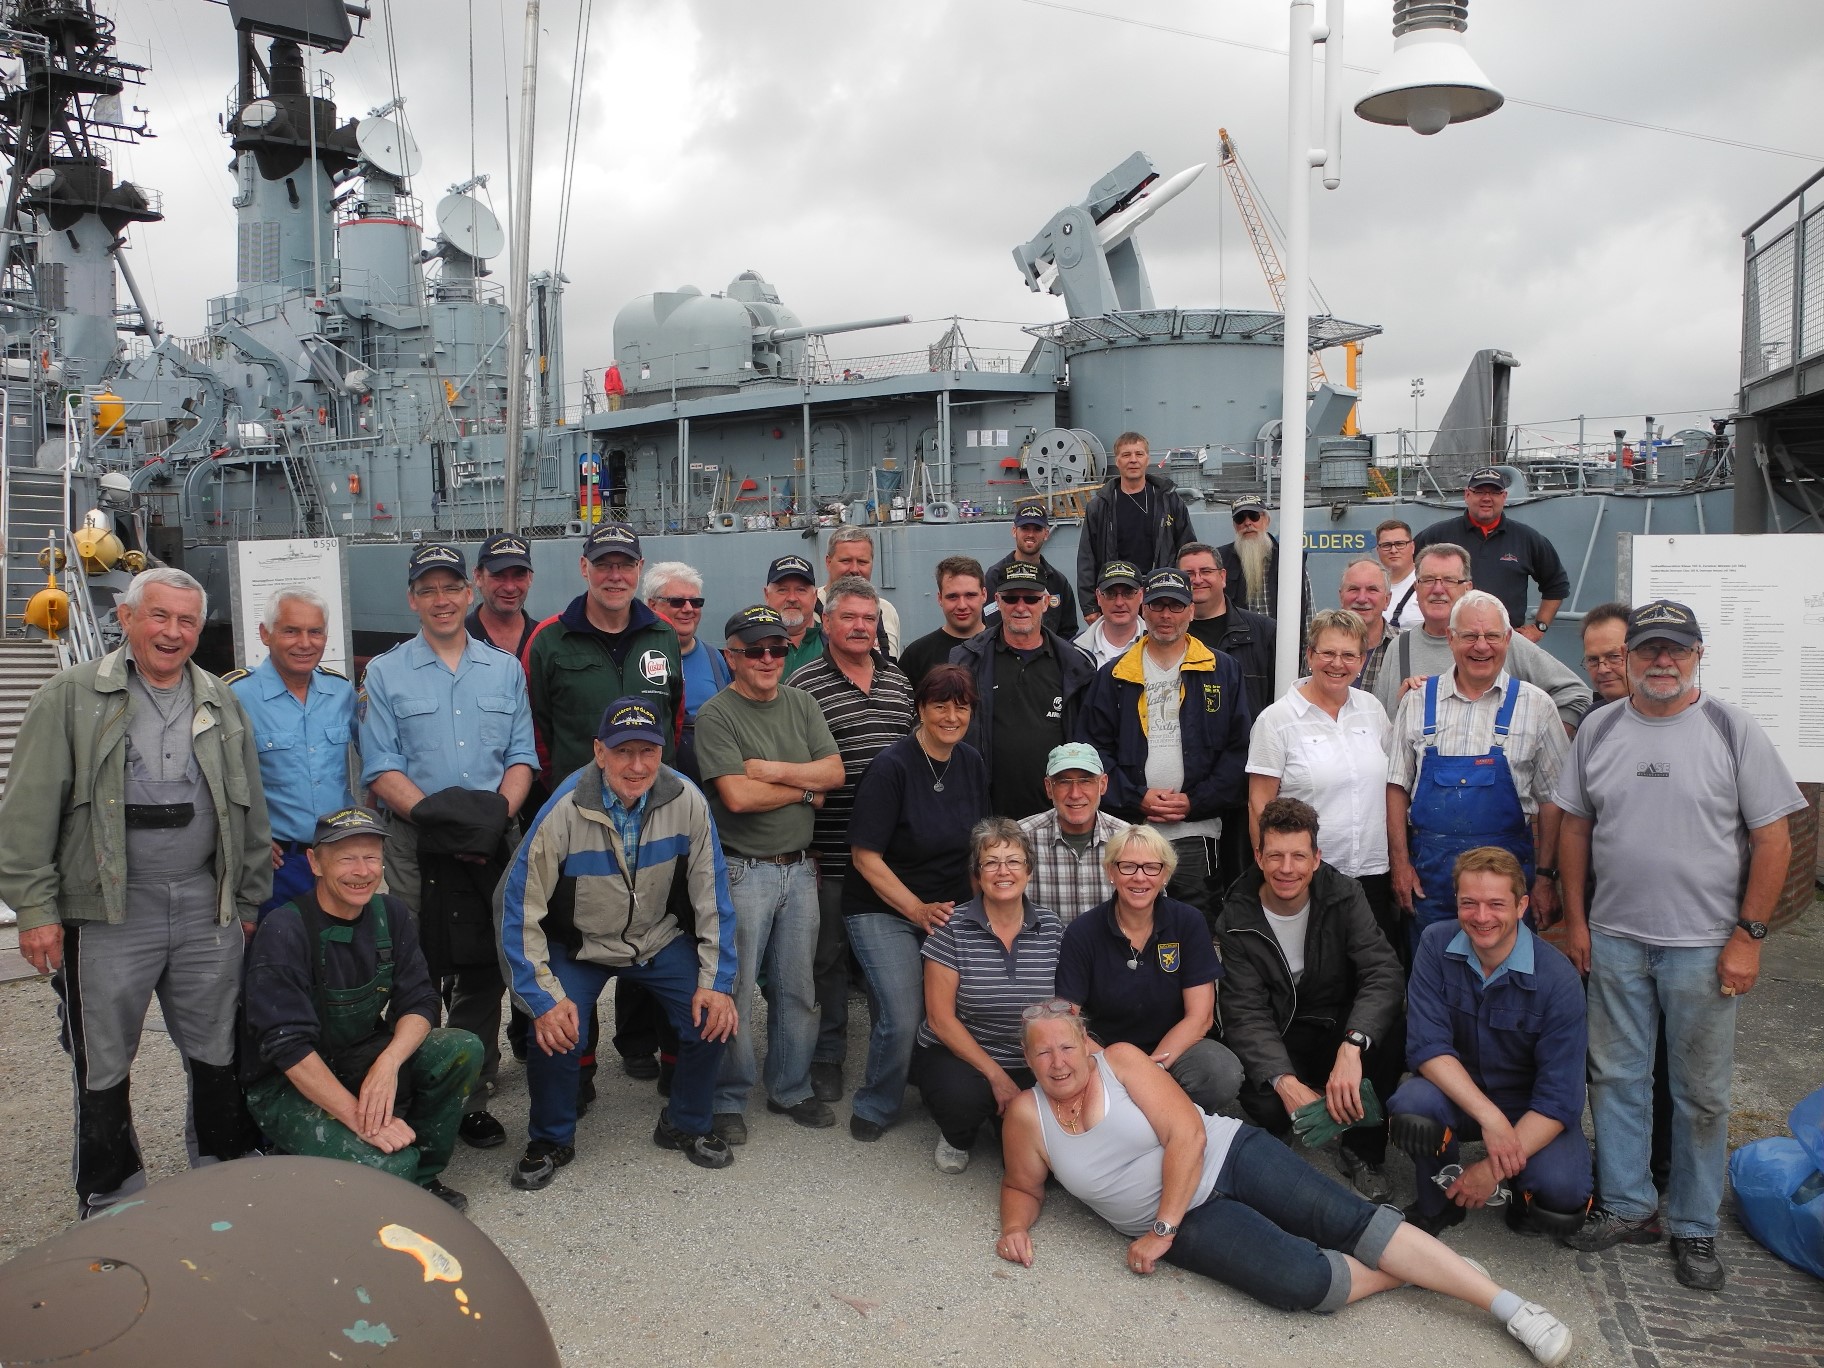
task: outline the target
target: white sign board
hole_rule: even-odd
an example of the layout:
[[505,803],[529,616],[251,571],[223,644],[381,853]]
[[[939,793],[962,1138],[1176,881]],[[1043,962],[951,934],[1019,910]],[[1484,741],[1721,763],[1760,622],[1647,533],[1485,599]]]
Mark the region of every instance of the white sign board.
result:
[[1747,710],[1765,730],[1797,782],[1824,782],[1824,573],[1824,537],[1805,535],[1632,536],[1632,602],[1638,604],[1665,597],[1685,604],[1694,611],[1705,638],[1700,687]]
[[300,585],[320,595],[328,604],[327,643],[322,665],[347,675],[350,661],[342,546],[338,538],[284,540],[248,540],[237,543],[233,587],[233,621],[237,662],[250,670],[265,660],[268,652],[262,644],[258,629],[271,594],[286,585]]

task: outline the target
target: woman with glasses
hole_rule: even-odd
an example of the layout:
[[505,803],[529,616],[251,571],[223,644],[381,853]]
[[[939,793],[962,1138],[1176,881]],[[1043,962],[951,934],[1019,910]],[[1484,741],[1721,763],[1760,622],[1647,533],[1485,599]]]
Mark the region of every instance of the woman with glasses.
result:
[[1030,1268],[1034,1260],[1031,1230],[1041,1212],[1048,1174],[1130,1241],[1124,1257],[1131,1273],[1149,1276],[1161,1261],[1205,1275],[1278,1309],[1335,1312],[1350,1302],[1411,1283],[1487,1310],[1542,1364],[1559,1365],[1572,1353],[1572,1331],[1543,1307],[1523,1300],[1432,1236],[1406,1223],[1396,1208],[1372,1204],[1315,1169],[1265,1132],[1235,1120],[1201,1113],[1142,1051],[1121,1043],[1097,1050],[1074,1004],[1058,999],[1028,1007],[1022,1021],[1023,1058],[1037,1085],[1006,1108],[998,1257]]
[[731,681],[731,672],[720,651],[700,647],[697,638],[705,602],[702,577],[698,571],[684,562],[659,562],[647,569],[642,584],[642,597],[655,612],[673,627],[678,637],[684,687],[683,743],[681,748],[679,768],[695,779],[694,732],[697,712],[701,705]]
[[1392,894],[1386,827],[1387,737],[1391,722],[1377,698],[1351,686],[1366,652],[1367,626],[1355,612],[1334,608],[1313,616],[1307,658],[1310,674],[1258,715],[1251,733],[1247,766],[1250,843],[1258,849],[1260,813],[1276,797],[1301,799],[1317,810],[1324,837],[1325,861],[1361,885],[1376,921],[1410,973],[1408,938]]
[[1104,1046],[1122,1042],[1134,1046],[1167,1072],[1203,1111],[1214,1114],[1233,1105],[1243,1082],[1243,1067],[1228,1047],[1207,1038],[1214,1021],[1215,982],[1224,975],[1201,911],[1164,893],[1178,862],[1172,843],[1150,825],[1129,825],[1110,838],[1102,862],[1115,894],[1073,921],[1063,937],[1055,987],[1058,996],[1079,1005],[1096,1026],[1096,1038]]
[[938,665],[926,673],[913,692],[917,726],[875,756],[857,784],[849,827],[852,873],[843,879],[842,906],[849,941],[867,980],[872,1017],[865,1077],[852,1099],[851,1136],[860,1141],[877,1141],[898,1116],[919,1027],[924,1017],[924,976],[919,952],[927,934],[941,927],[970,895],[970,832],[989,812],[987,768],[979,752],[964,742],[977,699],[974,678],[961,666]]
[[1051,997],[1063,927],[1053,912],[1033,905],[1026,895],[1035,857],[1033,846],[1015,821],[991,816],[971,831],[969,864],[979,896],[956,908],[948,920],[928,936],[923,947],[925,1016],[911,1073],[940,1131],[934,1158],[939,1171],[958,1175],[967,1168],[975,1139],[984,1123],[997,1120],[1033,1078],[1023,1061],[1020,1042],[1021,1014],[1030,1004]]

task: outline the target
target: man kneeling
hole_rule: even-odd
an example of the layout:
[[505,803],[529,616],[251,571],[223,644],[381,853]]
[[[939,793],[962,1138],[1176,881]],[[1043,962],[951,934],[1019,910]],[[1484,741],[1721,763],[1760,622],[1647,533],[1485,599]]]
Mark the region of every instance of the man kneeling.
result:
[[[1396,1091],[1388,1107],[1393,1140],[1415,1160],[1418,1194],[1406,1220],[1432,1233],[1463,1221],[1467,1208],[1487,1205],[1498,1184],[1512,1183],[1504,1215],[1511,1228],[1567,1235],[1582,1225],[1592,1187],[1592,1155],[1582,1131],[1587,1043],[1584,996],[1577,972],[1567,958],[1524,926],[1526,880],[1518,860],[1504,849],[1485,847],[1464,852],[1453,866],[1458,920],[1428,926],[1420,940],[1409,987],[1407,1056],[1417,1074]],[[1487,1147],[1487,1157],[1466,1167],[1446,1191],[1433,1182],[1443,1165],[1456,1162],[1458,1140],[1479,1137]]]
[[509,1179],[516,1189],[542,1190],[574,1155],[578,1070],[587,1046],[580,1028],[611,978],[622,976],[651,990],[678,1033],[679,1053],[668,1108],[662,1111],[652,1139],[704,1168],[722,1168],[733,1160],[727,1144],[711,1131],[713,1091],[727,1041],[737,1029],[735,918],[723,857],[702,791],[660,761],[663,739],[656,713],[645,699],[624,696],[609,705],[596,732],[593,761],[564,780],[528,830],[497,893],[497,918],[506,977],[516,1003],[532,1017],[537,1049],[528,1051],[529,1144]]
[[483,1065],[483,1044],[469,1031],[435,1027],[440,1005],[420,945],[417,926],[404,902],[376,891],[381,880],[386,825],[379,813],[352,807],[318,819],[308,857],[315,889],[266,913],[252,942],[246,976],[242,1058],[248,1107],[268,1138],[287,1153],[355,1161],[414,1182],[460,1211],[467,1207],[467,1197],[439,1181],[452,1150],[463,1107]]

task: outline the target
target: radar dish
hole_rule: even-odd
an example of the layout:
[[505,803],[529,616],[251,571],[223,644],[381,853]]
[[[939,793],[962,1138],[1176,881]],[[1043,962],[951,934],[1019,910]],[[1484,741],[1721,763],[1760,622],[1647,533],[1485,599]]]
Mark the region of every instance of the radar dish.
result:
[[388,118],[361,119],[356,128],[356,139],[362,158],[385,174],[396,177],[409,177],[417,172],[422,156],[416,144],[399,124]]
[[250,101],[241,110],[239,116],[239,126],[246,129],[258,129],[266,127],[280,116],[279,106],[273,100],[261,98]]
[[473,258],[484,260],[497,256],[505,245],[505,235],[496,217],[489,208],[468,194],[450,194],[440,201],[436,210],[436,220],[442,236],[456,249]]

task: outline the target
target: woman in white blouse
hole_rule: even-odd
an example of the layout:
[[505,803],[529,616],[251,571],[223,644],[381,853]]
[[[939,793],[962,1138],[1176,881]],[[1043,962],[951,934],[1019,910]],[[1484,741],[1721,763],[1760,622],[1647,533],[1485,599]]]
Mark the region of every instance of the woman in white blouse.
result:
[[1379,924],[1409,972],[1408,939],[1391,892],[1386,824],[1387,736],[1390,721],[1375,696],[1351,687],[1364,659],[1368,629],[1359,615],[1342,608],[1316,613],[1309,628],[1308,676],[1258,715],[1252,730],[1247,764],[1250,832],[1257,847],[1259,814],[1276,797],[1300,798],[1318,810],[1325,861],[1361,884]]

